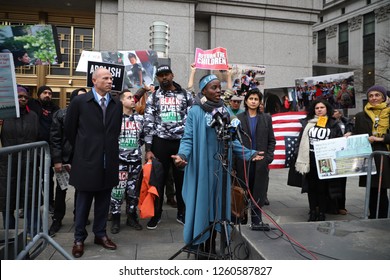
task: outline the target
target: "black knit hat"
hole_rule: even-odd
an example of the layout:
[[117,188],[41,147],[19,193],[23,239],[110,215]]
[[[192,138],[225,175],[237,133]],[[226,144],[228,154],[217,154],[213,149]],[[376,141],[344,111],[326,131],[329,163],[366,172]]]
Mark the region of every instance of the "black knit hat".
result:
[[386,99],[387,94],[387,90],[382,86],[378,85],[375,85],[373,86],[368,89],[366,95],[367,93],[367,97],[368,99],[368,94],[373,91],[376,91],[381,93],[382,95],[383,101],[387,100]]
[[53,92],[51,88],[48,86],[42,86],[38,88],[37,95],[40,96],[40,94],[46,90],[51,90],[49,91]]

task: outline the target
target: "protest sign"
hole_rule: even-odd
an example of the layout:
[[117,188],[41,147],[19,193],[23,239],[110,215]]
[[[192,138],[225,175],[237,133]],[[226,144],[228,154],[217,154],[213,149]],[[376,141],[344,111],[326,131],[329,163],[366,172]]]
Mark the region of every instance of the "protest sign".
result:
[[[343,177],[367,175],[368,159],[369,155],[372,153],[372,149],[368,139],[368,134],[362,134],[360,135],[354,135],[347,137],[342,137],[319,141],[313,143],[315,155],[317,172],[318,172],[319,179],[325,179]],[[373,164],[372,174],[376,174],[375,164]]]
[[121,91],[122,89],[124,74],[124,67],[123,65],[111,64],[107,63],[99,62],[88,61],[88,70],[89,68],[87,75],[87,86],[89,87],[93,87],[92,79],[92,75],[94,71],[98,68],[104,68],[108,69],[111,73],[113,78],[112,90],[115,91]]
[[200,69],[217,70],[228,70],[228,66],[227,53],[226,49],[221,47],[218,47],[213,49],[207,50],[203,50],[199,48],[196,48],[195,59],[195,67]]
[[4,119],[18,117],[20,116],[19,105],[17,93],[15,72],[12,55],[11,53],[0,53],[0,119]]
[[36,65],[54,65],[62,62],[56,27],[52,25],[36,24],[38,25],[0,25],[0,49],[1,53],[8,52],[13,53],[14,67]]
[[154,80],[156,66],[158,66],[158,61],[157,52],[150,50],[138,50],[134,51],[119,51],[115,52],[107,51],[97,52],[87,51],[83,51],[77,66],[76,71],[83,72],[89,72],[88,61],[108,63],[107,64],[123,65],[124,68],[122,89],[133,88],[137,89],[141,87],[145,84],[148,85],[153,84]]

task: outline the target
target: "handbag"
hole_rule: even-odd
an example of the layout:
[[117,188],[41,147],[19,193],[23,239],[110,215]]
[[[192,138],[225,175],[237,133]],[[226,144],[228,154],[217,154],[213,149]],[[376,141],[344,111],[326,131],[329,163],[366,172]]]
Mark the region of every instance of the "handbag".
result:
[[231,191],[231,209],[232,215],[237,218],[244,218],[246,210],[246,201],[245,196],[246,198],[246,193],[245,191],[242,187],[238,185],[236,178],[234,178],[233,181]]

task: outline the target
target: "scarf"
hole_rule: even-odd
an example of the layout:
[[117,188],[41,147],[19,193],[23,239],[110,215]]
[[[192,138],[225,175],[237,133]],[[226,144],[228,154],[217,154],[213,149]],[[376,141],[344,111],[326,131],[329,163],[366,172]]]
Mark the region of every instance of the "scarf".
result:
[[300,142],[299,146],[298,155],[295,165],[295,167],[296,171],[302,174],[307,174],[310,170],[310,147],[309,136],[308,134],[309,130],[315,126],[318,120],[319,119],[316,115],[313,119],[309,120],[307,124],[304,129]]
[[199,106],[205,111],[209,113],[210,113],[216,108],[222,107],[224,104],[223,100],[221,98],[218,102],[214,102],[209,100],[204,96],[200,93],[199,92],[197,96],[195,96],[194,103],[195,104]]
[[374,106],[369,103],[368,102],[364,108],[365,113],[369,116],[372,121],[373,124],[372,129],[372,135],[380,137],[387,133],[387,132],[389,128],[389,123],[390,107],[387,107],[387,106],[386,102],[383,102],[379,104]]

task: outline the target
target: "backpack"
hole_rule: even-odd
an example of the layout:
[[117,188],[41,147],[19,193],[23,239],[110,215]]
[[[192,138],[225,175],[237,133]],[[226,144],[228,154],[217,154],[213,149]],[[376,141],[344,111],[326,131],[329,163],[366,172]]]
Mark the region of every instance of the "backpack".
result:
[[349,93],[347,92],[343,92],[341,96],[341,104],[345,106],[348,106],[352,104],[352,100]]

